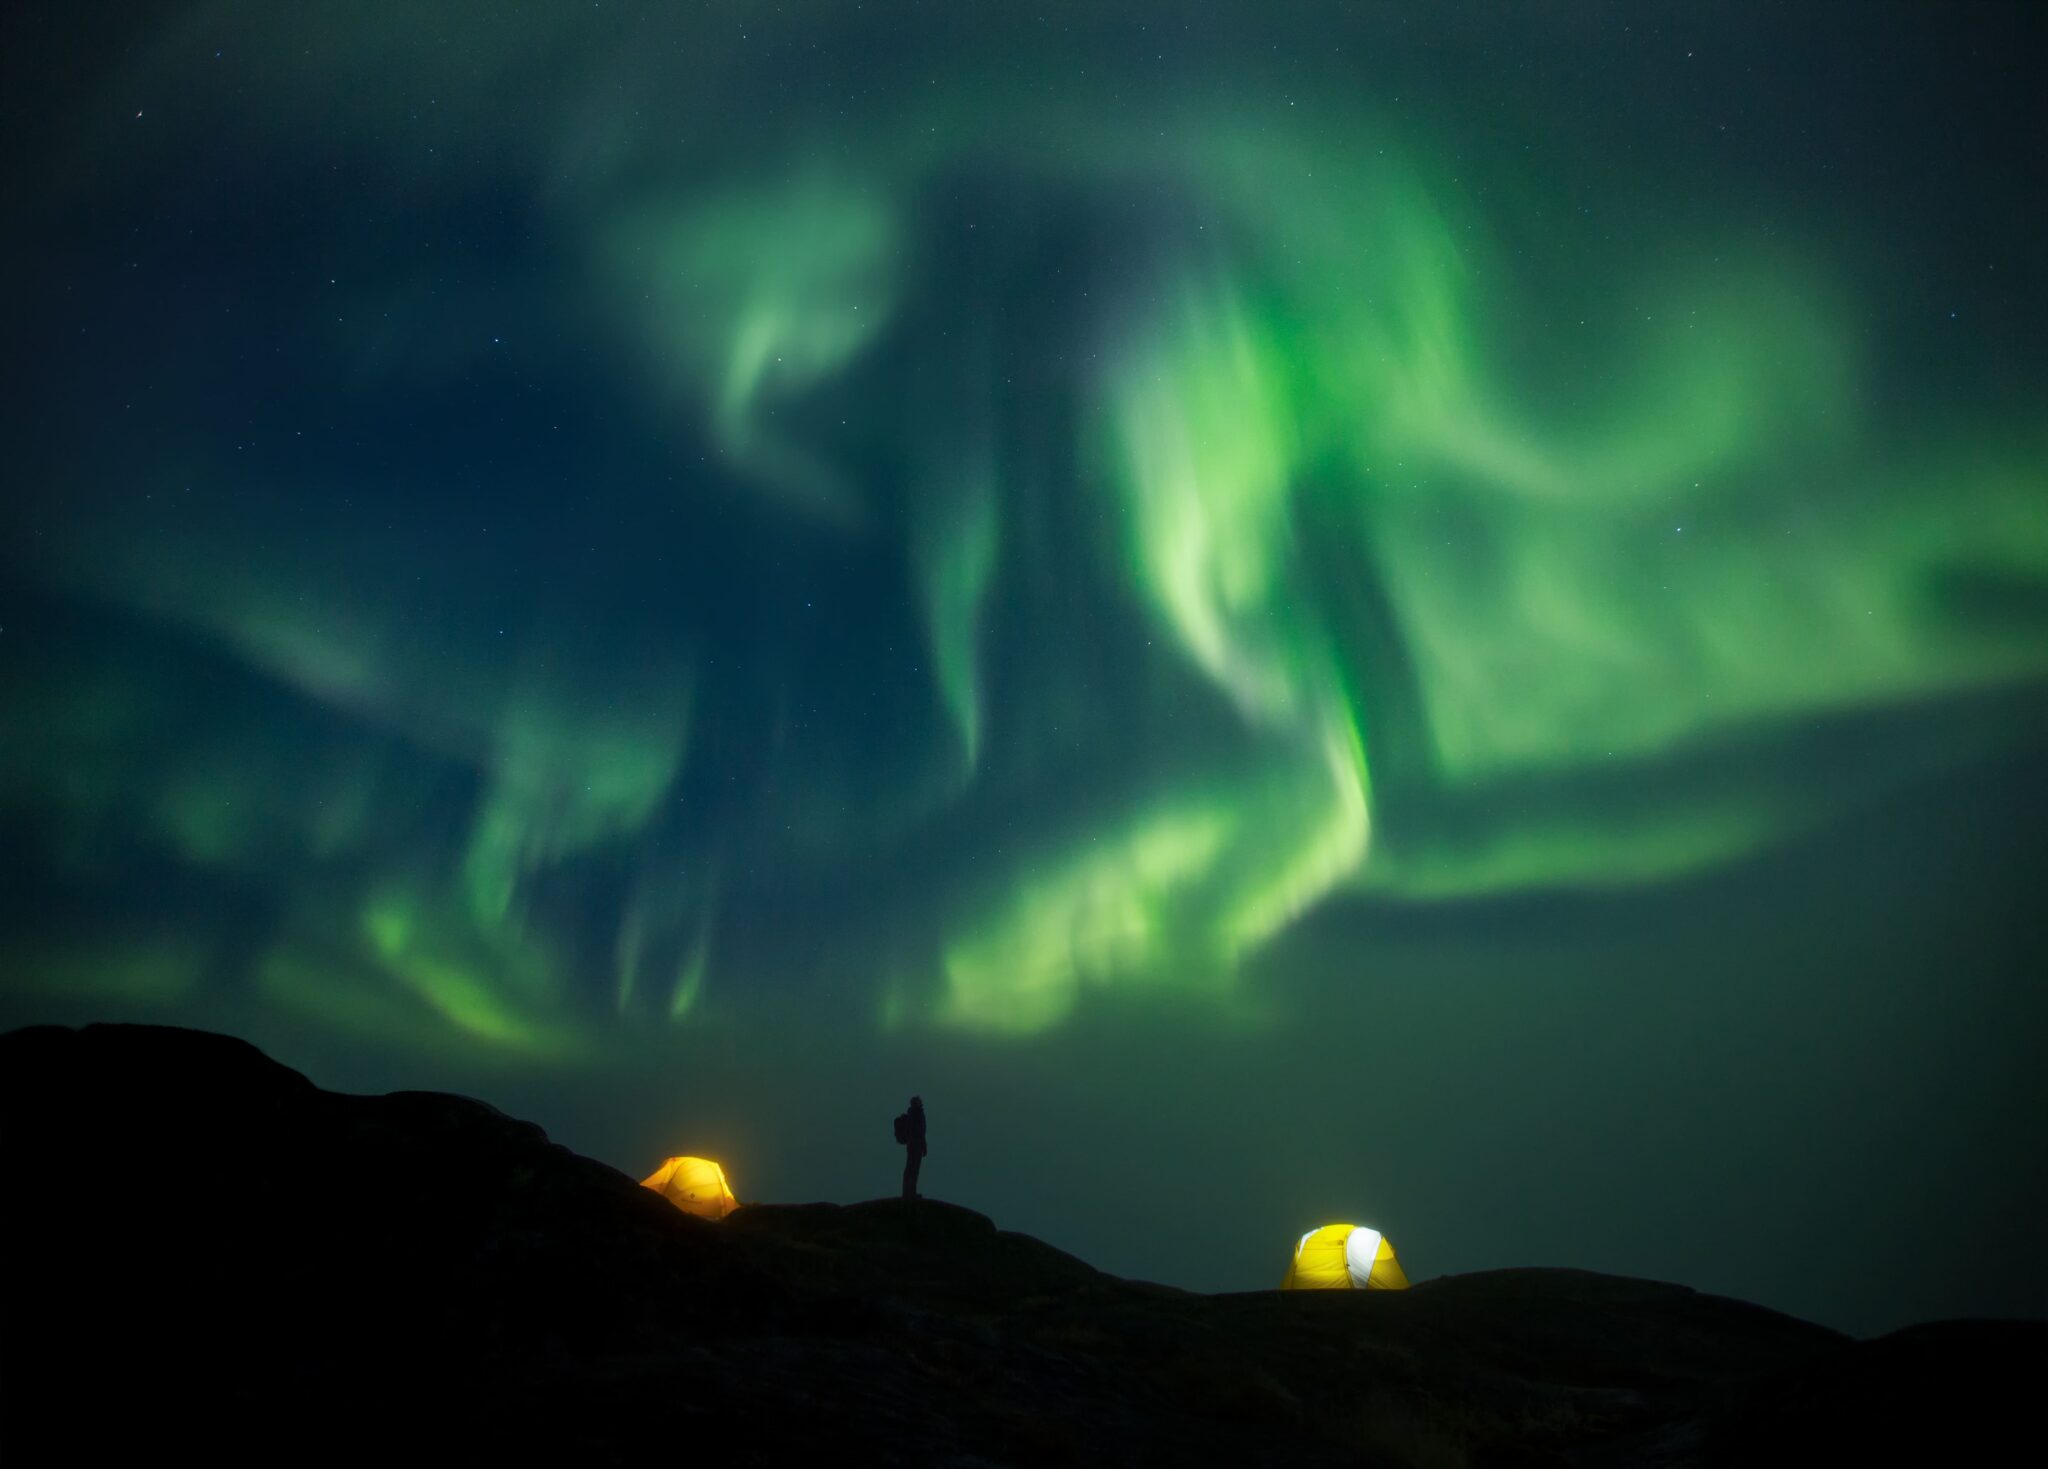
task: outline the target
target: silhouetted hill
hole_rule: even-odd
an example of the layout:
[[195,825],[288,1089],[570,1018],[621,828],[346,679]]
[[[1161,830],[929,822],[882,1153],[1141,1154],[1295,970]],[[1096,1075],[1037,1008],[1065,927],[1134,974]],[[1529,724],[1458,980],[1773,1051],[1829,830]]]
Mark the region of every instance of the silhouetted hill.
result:
[[1202,1295],[1118,1279],[970,1211],[936,1201],[746,1206],[720,1225],[689,1218],[630,1179],[475,1101],[432,1094],[337,1096],[230,1038],[146,1026],[23,1030],[0,1038],[0,1151],[7,1187],[0,1452],[21,1465],[142,1453],[294,1461],[347,1458],[694,1462],[1482,1464],[1742,1464],[1920,1456],[1967,1462],[2024,1428],[2048,1360],[2048,1324],[1943,1322],[1860,1343],[1761,1308],[1665,1285],[1565,1270],[1502,1271],[1424,1282],[1408,1292]]

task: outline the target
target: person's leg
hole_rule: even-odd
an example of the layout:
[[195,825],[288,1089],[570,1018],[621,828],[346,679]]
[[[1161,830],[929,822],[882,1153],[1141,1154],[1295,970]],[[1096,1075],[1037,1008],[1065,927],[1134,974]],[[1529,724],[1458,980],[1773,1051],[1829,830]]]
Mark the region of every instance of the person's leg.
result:
[[921,1156],[913,1149],[908,1149],[903,1179],[903,1197],[909,1199],[917,1196],[917,1185],[921,1162]]

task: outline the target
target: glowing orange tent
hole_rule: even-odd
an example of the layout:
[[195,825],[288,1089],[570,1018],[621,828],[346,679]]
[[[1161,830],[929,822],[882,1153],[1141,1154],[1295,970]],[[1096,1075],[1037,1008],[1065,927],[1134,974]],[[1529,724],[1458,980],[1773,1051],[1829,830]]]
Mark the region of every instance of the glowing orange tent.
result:
[[653,1175],[642,1181],[644,1186],[654,1190],[688,1214],[719,1221],[738,1207],[738,1201],[731,1190],[720,1164],[695,1156],[670,1157]]

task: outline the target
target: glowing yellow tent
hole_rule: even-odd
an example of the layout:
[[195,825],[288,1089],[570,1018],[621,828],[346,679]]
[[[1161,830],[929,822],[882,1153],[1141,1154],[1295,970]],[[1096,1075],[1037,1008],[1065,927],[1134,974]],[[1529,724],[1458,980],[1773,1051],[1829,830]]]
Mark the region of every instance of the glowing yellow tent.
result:
[[687,1213],[714,1220],[721,1219],[738,1207],[738,1201],[730,1189],[721,1166],[714,1161],[694,1156],[671,1157],[652,1175],[643,1181],[643,1185],[656,1191]]
[[1406,1289],[1410,1285],[1390,1243],[1375,1229],[1347,1224],[1329,1224],[1302,1235],[1281,1289]]

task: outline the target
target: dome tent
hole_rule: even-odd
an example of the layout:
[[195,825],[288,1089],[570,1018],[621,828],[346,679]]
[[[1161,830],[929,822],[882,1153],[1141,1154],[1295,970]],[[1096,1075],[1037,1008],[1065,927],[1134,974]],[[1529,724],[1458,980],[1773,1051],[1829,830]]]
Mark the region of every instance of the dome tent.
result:
[[643,1181],[643,1185],[659,1193],[685,1212],[712,1220],[721,1220],[739,1206],[721,1166],[714,1161],[694,1156],[671,1157],[653,1174]]
[[1406,1289],[1410,1285],[1390,1243],[1376,1229],[1348,1224],[1330,1224],[1302,1235],[1281,1288],[1286,1289]]

